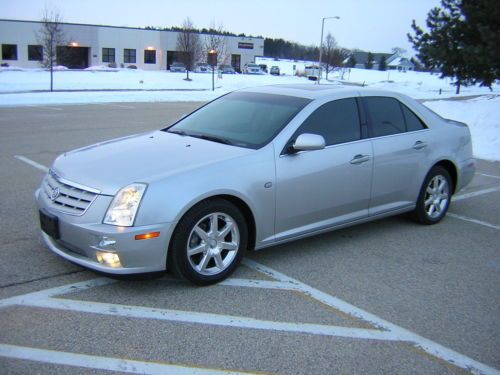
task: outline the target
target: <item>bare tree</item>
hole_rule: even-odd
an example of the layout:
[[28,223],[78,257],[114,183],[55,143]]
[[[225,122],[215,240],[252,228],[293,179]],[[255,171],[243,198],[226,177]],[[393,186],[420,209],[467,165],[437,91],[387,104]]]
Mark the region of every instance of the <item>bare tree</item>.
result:
[[62,19],[61,15],[58,11],[45,8],[42,18],[42,25],[37,34],[38,43],[42,46],[42,58],[41,65],[50,70],[50,91],[53,91],[53,69],[57,62],[57,57],[56,53],[57,47],[66,44],[65,36],[62,27]]
[[326,36],[325,41],[323,45],[323,53],[325,57],[325,62],[326,80],[328,80],[328,75],[329,73],[332,68],[332,61],[334,53],[334,51],[337,47],[337,43],[335,39],[330,32]]
[[207,58],[209,51],[216,51],[217,61],[217,65],[227,64],[228,58],[227,39],[224,33],[224,29],[221,23],[217,28],[213,22],[209,30],[209,34],[205,36],[202,51],[204,58]]
[[[328,74],[336,68],[340,68],[343,67],[345,61],[349,56],[350,51],[344,48],[339,47],[334,37],[329,33],[328,33],[325,39],[324,47],[326,75],[326,79],[328,80]],[[343,79],[344,71],[340,69],[341,78]]]
[[186,80],[190,80],[189,77],[189,71],[192,70],[194,65],[200,58],[202,47],[199,34],[196,30],[192,22],[189,18],[186,18],[183,23],[182,28],[178,33],[177,40],[177,44],[176,48],[179,53],[180,51],[180,58],[181,62],[185,64],[186,68]]

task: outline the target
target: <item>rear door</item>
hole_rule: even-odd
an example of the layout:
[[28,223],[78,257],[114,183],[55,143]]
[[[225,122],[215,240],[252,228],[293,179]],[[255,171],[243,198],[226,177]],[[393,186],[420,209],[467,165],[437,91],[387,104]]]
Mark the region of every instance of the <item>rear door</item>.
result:
[[370,216],[408,207],[414,205],[421,187],[422,177],[427,167],[426,161],[430,145],[429,133],[421,120],[408,108],[395,98],[378,96],[362,97],[367,116],[369,133],[372,140],[374,157],[373,164],[373,176],[371,197],[369,211]]
[[291,144],[300,134],[309,133],[322,135],[325,139],[326,145],[325,149],[292,153],[284,152],[276,162],[277,187],[276,210],[276,240],[298,236],[362,218],[367,217],[372,171],[372,152],[371,141],[362,136],[361,126],[357,100],[353,98],[332,101],[321,106],[312,113],[297,130],[290,141]]

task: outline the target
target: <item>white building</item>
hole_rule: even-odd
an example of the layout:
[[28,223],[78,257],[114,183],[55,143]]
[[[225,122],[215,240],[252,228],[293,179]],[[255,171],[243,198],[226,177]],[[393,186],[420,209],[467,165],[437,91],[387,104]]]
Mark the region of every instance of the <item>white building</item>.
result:
[[[177,37],[178,33],[174,31],[152,30],[137,28],[67,23],[63,23],[63,30],[68,46],[58,46],[59,51],[66,51],[64,61],[58,61],[59,65],[64,65],[70,68],[81,69],[91,66],[104,65],[115,63],[119,68],[134,65],[138,68],[148,70],[168,69],[171,63],[175,62]],[[1,55],[0,63],[23,68],[36,68],[40,67],[41,46],[37,36],[42,24],[41,22],[0,19],[0,33]],[[256,56],[263,56],[264,50],[264,38],[226,36],[226,49],[227,57],[226,64],[231,65],[238,71],[246,64],[254,61]],[[202,42],[207,35],[200,34]]]

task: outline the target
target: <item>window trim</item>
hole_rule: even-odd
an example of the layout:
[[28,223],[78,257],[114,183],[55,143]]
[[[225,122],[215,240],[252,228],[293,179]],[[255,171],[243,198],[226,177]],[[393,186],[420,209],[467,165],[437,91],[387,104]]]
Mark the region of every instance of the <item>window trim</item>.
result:
[[[367,122],[368,138],[372,139],[376,139],[391,136],[400,135],[408,133],[406,121],[401,105],[401,101],[397,98],[392,96],[374,95],[367,96],[362,96],[361,99],[362,106],[365,113]],[[396,101],[399,105],[400,112],[403,119],[405,130],[401,132],[383,135],[377,136],[374,135],[374,125],[371,114],[368,108],[367,99],[369,98],[379,98],[392,99]]]
[[[402,113],[403,111],[403,116],[405,123],[406,131],[407,133],[411,133],[424,130],[428,130],[429,128],[428,126],[423,119],[419,116],[410,108],[406,105],[400,101],[398,100],[400,104],[401,108]],[[422,123],[423,127],[423,129],[413,130],[408,130],[408,123],[404,112],[404,108],[405,108],[411,113]]]
[[[136,64],[137,62],[137,50],[133,48],[124,48],[123,51],[123,62],[127,64]],[[127,61],[127,57],[130,59],[131,56],[130,51],[134,51],[133,55],[134,59],[134,61]],[[127,56],[126,51],[129,51],[129,53]]]
[[[107,47],[102,47],[101,55],[101,59],[103,63],[116,63],[116,52],[115,48]],[[111,56],[109,52],[112,50],[113,52],[112,57],[113,55],[113,61],[110,61],[109,58]],[[104,59],[105,55],[108,57],[108,61]],[[104,52],[106,49],[107,53],[106,54]]]
[[[157,51],[156,49],[150,50],[152,49],[144,49],[144,64],[155,65],[157,64]],[[146,55],[149,51],[149,53],[154,53],[154,62],[147,62],[146,59]]]
[[[293,154],[289,152],[290,147],[299,135],[304,133],[299,133],[300,129],[307,120],[318,110],[322,107],[330,103],[337,101],[349,99],[355,100],[356,105],[358,114],[359,127],[360,133],[360,138],[355,140],[332,144],[326,144],[326,138],[325,141],[325,149],[333,147],[361,141],[365,140],[370,137],[368,137],[366,126],[366,117],[362,109],[361,104],[358,97],[347,97],[343,98],[339,98],[327,101],[321,104],[314,108],[311,112],[302,122],[294,132],[293,134],[285,144],[283,149],[280,154],[280,157]],[[298,152],[293,152],[296,154],[310,151],[302,151]],[[317,151],[322,151],[320,150],[314,150]]]
[[[19,59],[18,49],[18,45],[17,44],[3,43],[0,45],[1,49],[1,60],[8,61],[18,61]],[[14,58],[4,58],[4,46],[14,47],[15,51]]]
[[[27,57],[28,61],[33,61],[38,62],[43,61],[44,57],[43,52],[43,46],[41,45],[35,45],[29,44],[31,45],[27,45]],[[33,47],[40,51],[40,58],[38,59],[34,59],[30,58],[30,47]]]

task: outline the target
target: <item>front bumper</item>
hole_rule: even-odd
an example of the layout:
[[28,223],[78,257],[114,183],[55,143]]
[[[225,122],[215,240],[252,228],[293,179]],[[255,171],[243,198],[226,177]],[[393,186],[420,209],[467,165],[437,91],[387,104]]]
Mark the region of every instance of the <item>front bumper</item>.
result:
[[[38,208],[58,217],[59,227],[59,239],[54,239],[42,231],[43,240],[50,250],[62,257],[84,267],[110,274],[128,274],[154,272],[165,270],[166,264],[168,245],[173,227],[170,223],[161,223],[152,225],[135,227],[124,227],[102,224],[102,218],[113,197],[99,195],[83,216],[68,215],[53,209],[46,201],[45,197],[38,190],[35,194]],[[97,252],[113,253],[118,255],[120,262],[118,266],[111,266],[98,262]],[[136,240],[135,235],[160,231],[160,237],[143,240]]]

